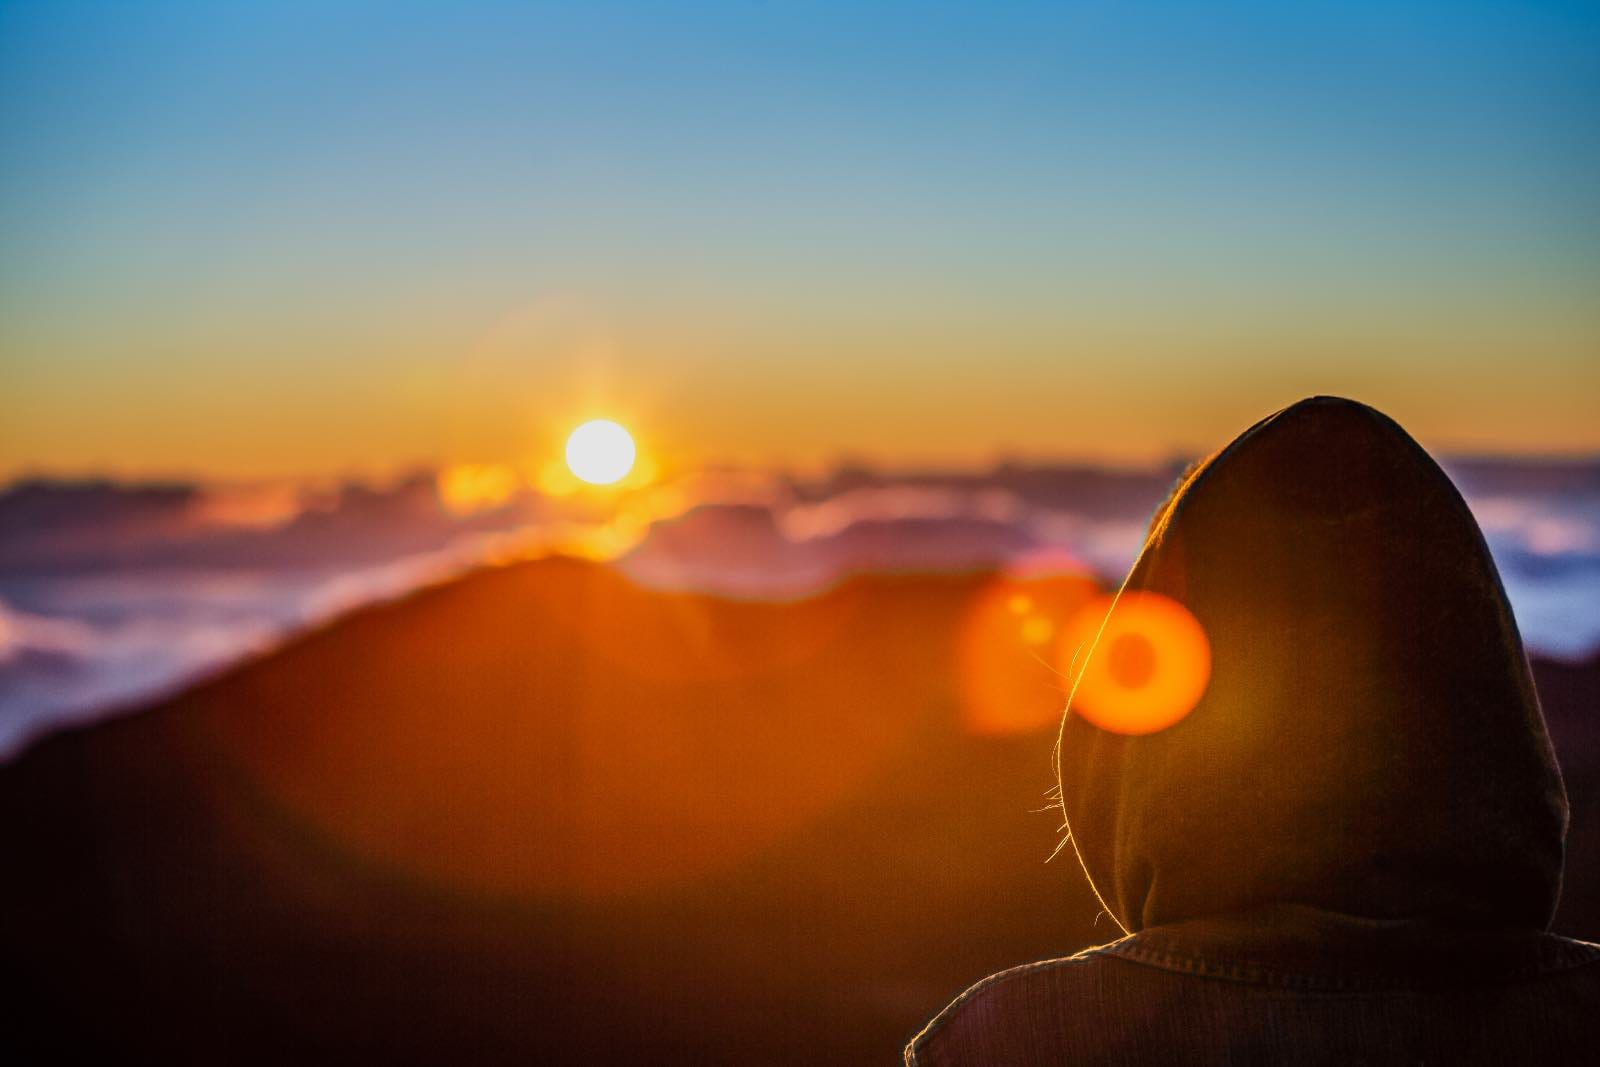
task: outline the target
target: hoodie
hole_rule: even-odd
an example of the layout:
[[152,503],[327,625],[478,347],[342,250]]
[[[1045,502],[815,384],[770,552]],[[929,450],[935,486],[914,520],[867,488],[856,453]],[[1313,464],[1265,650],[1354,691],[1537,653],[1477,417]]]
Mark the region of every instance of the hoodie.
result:
[[[1600,1006],[1595,947],[1545,934],[1559,894],[1567,813],[1564,790],[1511,610],[1478,526],[1446,474],[1394,420],[1356,401],[1314,396],[1261,420],[1191,471],[1160,511],[1109,616],[1153,593],[1183,606],[1210,642],[1210,675],[1198,700],[1176,723],[1150,734],[1113,733],[1067,707],[1057,750],[1061,804],[1070,844],[1107,912],[1129,937],[1083,954],[1001,973],[963,994],[907,1047],[907,1063],[1058,1062],[1063,1054],[1118,1060],[1117,1049],[1190,1061],[1301,1058],[1436,1059],[1470,1016],[1499,1009],[1468,1006],[1472,995],[1504,1007],[1501,983],[1581,971],[1587,1018]],[[1463,1001],[1428,1005],[1393,998],[1457,985]],[[1084,670],[1110,651],[1092,640],[1078,655]],[[1449,1046],[1449,1058],[1473,1060],[1475,1047]],[[1306,997],[1302,1022],[1283,996]],[[1257,1015],[1268,993],[1278,1007]],[[1215,1039],[1195,1043],[1195,1025]],[[1576,1008],[1560,1024],[1580,1025]]]
[[1155,592],[1185,605],[1210,639],[1212,671],[1205,693],[1187,717],[1151,736],[1125,736],[1099,729],[1068,713],[1058,754],[1064,816],[1083,866],[1113,915],[1126,930],[1272,903],[1299,903],[1370,918],[1428,918],[1469,925],[1547,926],[1558,898],[1567,803],[1512,612],[1477,524],[1444,472],[1396,423],[1367,405],[1316,396],[1263,419],[1193,471],[1160,514],[1122,592]]

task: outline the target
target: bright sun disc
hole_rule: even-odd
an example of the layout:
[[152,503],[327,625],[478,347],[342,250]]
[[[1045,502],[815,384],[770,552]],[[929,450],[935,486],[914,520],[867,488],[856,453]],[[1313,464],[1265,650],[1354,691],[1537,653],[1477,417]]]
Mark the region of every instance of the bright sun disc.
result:
[[578,426],[568,438],[565,450],[566,461],[571,472],[582,481],[596,485],[610,485],[620,480],[632,470],[636,456],[636,449],[633,439],[625,428],[611,420],[595,419]]

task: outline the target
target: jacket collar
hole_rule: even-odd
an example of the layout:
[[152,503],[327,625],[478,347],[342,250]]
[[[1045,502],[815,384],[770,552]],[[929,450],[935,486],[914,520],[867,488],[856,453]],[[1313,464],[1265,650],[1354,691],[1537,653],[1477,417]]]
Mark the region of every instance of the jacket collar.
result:
[[1532,977],[1600,960],[1600,946],[1531,929],[1458,927],[1425,920],[1364,918],[1300,905],[1280,904],[1241,913],[1193,919],[1151,927],[1106,947],[1106,953],[1158,968],[1230,980],[1292,987],[1338,989],[1456,985]]

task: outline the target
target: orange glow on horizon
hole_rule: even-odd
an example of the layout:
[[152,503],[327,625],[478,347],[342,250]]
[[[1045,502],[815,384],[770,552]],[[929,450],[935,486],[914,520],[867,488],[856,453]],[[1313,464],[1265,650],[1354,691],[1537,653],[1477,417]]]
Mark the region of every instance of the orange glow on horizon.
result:
[[437,489],[441,504],[448,510],[457,515],[466,515],[503,506],[521,487],[521,480],[514,468],[506,464],[496,463],[457,464],[438,474]]
[[[668,891],[735,867],[823,819],[854,796],[903,750],[943,683],[941,644],[912,638],[927,621],[919,600],[887,597],[858,582],[802,602],[781,604],[652,593],[607,569],[559,560],[441,587],[411,624],[374,627],[361,657],[348,658],[337,643],[312,643],[296,653],[296,669],[251,690],[272,715],[200,714],[185,722],[210,759],[219,759],[259,803],[352,861],[472,895],[600,900]],[[884,706],[869,699],[872,678],[899,678],[903,697]],[[328,706],[357,707],[361,714],[328,715]]]

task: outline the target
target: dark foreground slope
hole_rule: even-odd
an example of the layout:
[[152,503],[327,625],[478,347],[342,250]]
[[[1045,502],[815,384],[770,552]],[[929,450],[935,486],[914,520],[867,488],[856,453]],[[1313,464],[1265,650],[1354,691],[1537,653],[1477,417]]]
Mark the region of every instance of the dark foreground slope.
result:
[[749,604],[644,593],[598,566],[551,560],[482,574],[356,615],[157,709],[45,742],[0,774],[0,942],[25,1036],[66,1058],[176,1062],[668,1062],[870,1061],[891,1059],[910,1029],[974,976],[1021,959],[1066,951],[1095,936],[1091,911],[1074,869],[1043,861],[1055,841],[1050,816],[1032,813],[1050,782],[1050,734],[982,740],[962,732],[951,670],[955,624],[980,583],[972,578],[863,579],[802,605]]
[[[974,734],[960,699],[958,635],[987,588],[980,577],[863,578],[812,601],[778,606],[646,593],[596,565],[553,560],[486,572],[358,614],[158,708],[43,743],[0,775],[0,963],[7,981],[8,1046],[61,1062],[889,1062],[908,1033],[958,989],[995,968],[1108,939],[1073,864],[1042,862],[1056,840],[1044,804],[1053,731]],[[1593,667],[1540,669],[1575,795],[1575,857],[1562,924],[1572,932],[1595,934],[1596,826]]]

